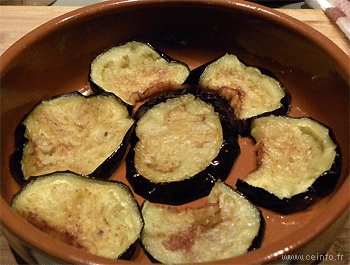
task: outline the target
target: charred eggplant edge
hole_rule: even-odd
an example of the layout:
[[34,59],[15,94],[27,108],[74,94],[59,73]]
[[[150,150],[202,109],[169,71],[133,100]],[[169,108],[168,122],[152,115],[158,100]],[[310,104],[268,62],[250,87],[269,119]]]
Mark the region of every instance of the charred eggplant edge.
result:
[[[77,91],[73,91],[64,94],[56,95],[47,99],[40,100],[23,118],[18,125],[15,130],[15,149],[14,153],[10,156],[10,160],[9,164],[10,168],[10,171],[19,184],[23,185],[27,181],[24,177],[22,170],[21,162],[25,145],[29,141],[24,135],[26,130],[26,126],[22,123],[34,109],[43,102],[50,101],[60,97],[77,97],[82,96],[86,98],[90,97],[94,97],[100,95],[107,96],[111,96],[117,99],[116,100],[127,107],[125,103],[112,93],[106,92],[101,92],[97,94],[93,94],[86,96]],[[135,127],[135,121],[125,135],[122,142],[116,150],[101,164],[90,174],[88,176],[92,178],[101,179],[108,179],[120,164],[126,153],[133,131]],[[132,117],[130,108],[128,110],[129,116]]]
[[170,92],[148,101],[138,109],[135,115],[136,122],[152,107],[160,103],[172,98],[178,97],[185,94],[192,94],[199,98],[205,102],[213,105],[215,110],[219,115],[223,133],[223,141],[218,155],[204,170],[186,179],[179,181],[155,183],[142,176],[135,168],[134,161],[135,146],[138,140],[135,129],[131,141],[131,147],[126,158],[127,171],[126,176],[135,193],[152,202],[174,205],[179,205],[184,204],[208,195],[215,182],[219,179],[223,181],[227,178],[237,157],[240,155],[240,148],[238,144],[238,134],[235,122],[235,118],[233,113],[226,103],[226,100],[220,96],[203,91],[196,87],[187,86],[183,89]]
[[[343,162],[341,149],[331,128],[317,121],[319,123],[328,129],[330,137],[336,146],[336,155],[334,160],[330,169],[322,173],[306,191],[295,195],[290,198],[285,198],[281,199],[274,194],[262,188],[251,185],[241,179],[237,179],[236,186],[237,190],[239,191],[251,201],[258,206],[286,215],[305,210],[323,198],[329,195],[336,187],[339,181],[341,175]],[[313,118],[307,117],[310,119],[314,120]]]

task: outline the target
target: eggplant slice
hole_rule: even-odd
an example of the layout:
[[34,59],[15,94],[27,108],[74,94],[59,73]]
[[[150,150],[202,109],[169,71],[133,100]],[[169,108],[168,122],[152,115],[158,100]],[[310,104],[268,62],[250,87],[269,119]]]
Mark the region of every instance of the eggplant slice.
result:
[[236,116],[240,121],[240,132],[245,137],[249,131],[251,119],[263,115],[284,115],[288,112],[290,103],[290,96],[282,84],[268,70],[246,65],[238,59],[235,55],[230,54],[226,54],[216,59],[193,70],[185,83],[199,84],[204,89],[212,90],[222,95],[230,101],[230,105],[234,110]]
[[127,156],[127,178],[136,193],[148,200],[153,202],[177,205],[189,202],[201,197],[208,195],[215,182],[220,179],[225,181],[240,151],[237,140],[238,134],[232,111],[228,106],[228,102],[220,96],[205,92],[193,87],[187,87],[183,89],[167,93],[161,96],[149,101],[140,107],[134,116],[137,122],[134,137],[131,141],[132,147]]
[[124,157],[134,126],[134,121],[131,117],[125,104],[112,93],[105,93],[86,97],[78,92],[72,92],[39,102],[18,127],[16,131],[17,145],[17,150],[13,157],[14,168],[20,169],[16,175],[20,181],[26,180],[33,176],[42,175],[58,171],[64,171],[68,170],[83,175],[87,175],[97,178],[108,178]]
[[241,255],[250,250],[258,248],[263,238],[265,223],[262,215],[259,209],[251,203],[243,196],[219,180],[214,186],[205,205],[197,208],[181,208],[174,206],[155,204],[148,201],[145,201],[142,207],[142,214],[144,218],[145,225],[141,235],[141,241],[147,253],[157,261],[168,264],[209,262],[226,259]]
[[88,178],[69,172],[56,172],[51,174],[31,178],[27,183],[14,197],[11,206],[16,212],[30,223],[52,237],[75,247],[96,255],[114,259],[118,258],[129,258],[134,250],[136,245],[139,241],[140,234],[144,224],[139,205],[129,187],[123,183],[115,181],[105,181]]
[[243,180],[238,180],[236,186],[238,190],[254,203],[260,206],[276,211],[280,213],[287,214],[306,209],[319,198],[324,196],[331,192],[335,187],[339,179],[341,171],[341,157],[340,150],[328,128],[309,118],[297,118],[270,116],[255,119],[252,123],[251,135],[255,138],[256,142],[257,158],[258,168],[252,172]]
[[154,48],[149,44],[135,41],[131,41],[125,44],[113,47],[97,56],[91,63],[91,80],[98,88],[115,94],[128,104],[133,106],[138,102],[154,94],[162,91],[170,85],[181,85],[186,79],[190,72],[189,67],[183,63],[172,59]]

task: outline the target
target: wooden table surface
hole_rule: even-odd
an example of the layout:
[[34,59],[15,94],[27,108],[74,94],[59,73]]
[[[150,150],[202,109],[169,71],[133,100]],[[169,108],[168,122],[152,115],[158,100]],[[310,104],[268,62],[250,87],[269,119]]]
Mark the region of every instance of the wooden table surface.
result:
[[[78,7],[44,6],[0,6],[0,55],[16,41],[32,30],[53,18],[79,8]],[[305,9],[279,9],[279,11],[304,22],[308,25],[314,28],[329,38],[343,50],[346,54],[350,56],[350,42],[346,37],[327,17],[321,10]],[[342,254],[344,258],[341,260],[327,261],[323,261],[318,264],[349,264],[350,260],[349,255],[349,220],[344,228],[344,230],[333,244],[329,250],[329,255],[337,256],[338,253]],[[0,264],[7,265],[17,265],[18,263],[11,252],[5,238],[0,236],[1,245],[0,250]]]

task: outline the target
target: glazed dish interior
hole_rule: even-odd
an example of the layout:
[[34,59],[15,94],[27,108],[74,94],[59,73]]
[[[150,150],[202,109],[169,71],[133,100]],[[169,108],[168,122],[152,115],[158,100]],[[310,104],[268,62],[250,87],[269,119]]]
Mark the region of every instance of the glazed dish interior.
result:
[[[12,53],[6,55],[1,71],[1,191],[2,197],[9,205],[14,195],[21,188],[9,169],[10,158],[15,150],[15,140],[14,131],[23,118],[40,100],[68,92],[77,91],[87,94],[91,93],[89,81],[89,69],[91,61],[101,52],[112,46],[132,40],[138,40],[148,42],[175,59],[183,62],[193,69],[226,53],[233,54],[251,65],[268,69],[285,85],[291,95],[291,106],[288,116],[297,117],[310,117],[331,128],[341,148],[343,161],[349,161],[349,85],[346,81],[349,74],[342,64],[335,61],[338,51],[331,54],[327,42],[322,46],[306,35],[309,29],[299,33],[290,24],[286,18],[264,11],[258,12],[256,8],[237,4],[230,5],[223,3],[209,5],[202,1],[170,1],[163,3],[148,3],[142,4],[132,3],[121,5],[111,3],[100,6],[101,10],[92,16],[92,9],[87,8],[84,14],[74,14],[51,30],[47,29],[55,23],[37,30],[38,38],[28,37],[20,41],[29,43],[27,49],[17,46],[10,49]],[[348,163],[343,163],[342,173],[339,183],[331,194],[304,211],[288,215],[283,215],[261,208],[266,224],[265,234],[260,251],[262,260],[268,259],[265,254],[270,246],[276,246],[292,236],[296,239],[305,237],[298,232],[317,219],[325,218],[328,204],[332,201],[346,180],[349,174]],[[226,181],[233,188],[238,178],[243,179],[256,168],[256,162],[253,139],[247,137],[240,137],[239,141],[241,153]],[[125,176],[126,168],[124,161],[110,178],[128,184]],[[132,259],[138,262],[149,262],[148,258],[140,246]],[[143,202],[142,198],[136,195],[139,203]],[[198,201],[189,205],[194,205],[202,203]],[[33,229],[34,233],[41,234]]]

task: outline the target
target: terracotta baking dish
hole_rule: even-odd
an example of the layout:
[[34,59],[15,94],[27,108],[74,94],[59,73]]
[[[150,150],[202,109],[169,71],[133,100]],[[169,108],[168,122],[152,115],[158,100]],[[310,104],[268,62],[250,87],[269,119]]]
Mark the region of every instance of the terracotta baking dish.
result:
[[[307,255],[324,253],[348,216],[349,200],[349,96],[350,62],[349,57],[327,38],[306,25],[279,12],[254,4],[242,1],[194,0],[141,1],[109,1],[79,9],[57,18],[41,26],[18,41],[2,55],[0,68],[1,90],[1,212],[2,232],[12,248],[28,262],[46,264],[50,261],[62,261],[70,263],[101,264],[118,264],[126,261],[108,259],[92,255],[52,239],[20,218],[9,206],[13,195],[21,189],[9,170],[9,160],[15,149],[14,131],[21,119],[39,100],[74,90],[89,91],[89,65],[93,58],[108,47],[134,39],[146,40],[173,58],[185,62],[192,69],[213,59],[226,52],[235,54],[251,65],[265,67],[275,74],[287,87],[292,97],[290,116],[302,117],[309,116],[332,128],[341,148],[344,161],[341,178],[334,192],[303,212],[287,215],[282,215],[262,209],[266,224],[265,236],[261,248],[233,259],[217,262],[221,264],[234,263],[245,264],[274,262],[282,259],[284,255],[294,253]],[[242,152],[226,182],[234,186],[237,178],[243,178],[255,167],[252,142],[241,138]],[[133,263],[150,263],[140,246],[133,257]],[[125,182],[125,163],[111,177]]]

